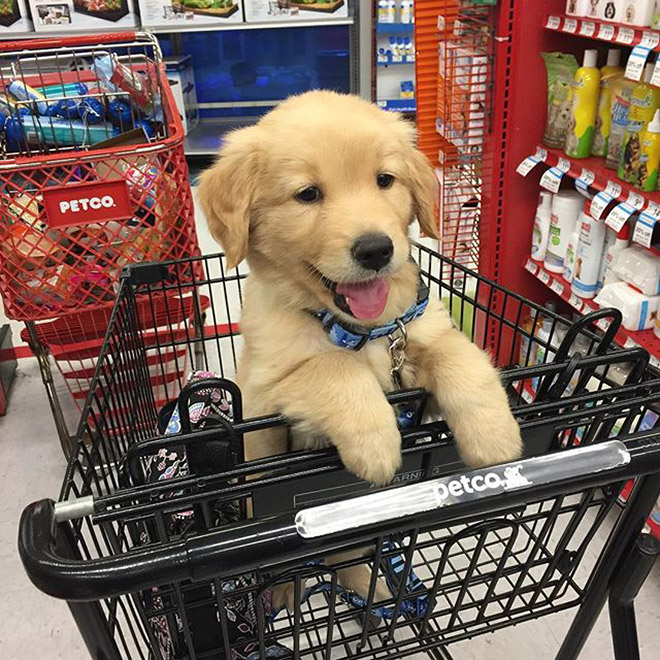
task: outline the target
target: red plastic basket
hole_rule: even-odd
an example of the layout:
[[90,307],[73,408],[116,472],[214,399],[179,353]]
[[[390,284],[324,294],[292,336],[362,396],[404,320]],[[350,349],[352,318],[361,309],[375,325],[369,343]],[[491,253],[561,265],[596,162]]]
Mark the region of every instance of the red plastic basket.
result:
[[[0,93],[17,80],[33,88],[63,89],[61,98],[48,97],[49,108],[59,101],[76,104],[91,97],[103,107],[103,122],[89,127],[78,119],[70,123],[87,134],[88,146],[82,147],[67,138],[67,131],[57,130],[63,119],[41,115],[41,106],[33,100],[14,101],[13,131],[20,122],[20,134],[18,140],[5,128],[0,141],[4,157],[0,162],[0,291],[8,317],[29,322],[105,306],[115,300],[118,277],[124,266],[135,262],[179,259],[199,254],[194,224],[194,209],[183,145],[183,128],[165,75],[157,41],[151,35],[115,34],[0,45]],[[108,56],[142,87],[139,102],[146,103],[155,119],[145,119],[147,111],[137,105],[134,92],[116,86],[109,89],[96,64]],[[130,108],[117,126],[104,117],[114,102]],[[104,129],[115,142],[94,142]],[[77,93],[82,82],[86,93]],[[143,126],[153,132],[149,138]]]

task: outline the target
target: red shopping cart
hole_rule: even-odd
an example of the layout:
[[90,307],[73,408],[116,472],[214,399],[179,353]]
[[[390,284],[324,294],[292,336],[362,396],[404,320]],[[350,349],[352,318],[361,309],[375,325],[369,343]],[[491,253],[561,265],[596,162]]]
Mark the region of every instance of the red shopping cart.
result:
[[[198,254],[192,197],[183,145],[183,128],[166,78],[158,41],[152,35],[125,33],[0,44],[0,100],[2,115],[0,135],[0,294],[8,317],[27,322],[26,336],[38,356],[58,427],[64,424],[47,357],[52,354],[68,375],[63,379],[76,402],[84,398],[105,329],[95,332],[96,324],[105,327],[116,294],[119,275],[124,267],[135,262],[179,259]],[[60,428],[60,436],[68,437],[66,430]]]

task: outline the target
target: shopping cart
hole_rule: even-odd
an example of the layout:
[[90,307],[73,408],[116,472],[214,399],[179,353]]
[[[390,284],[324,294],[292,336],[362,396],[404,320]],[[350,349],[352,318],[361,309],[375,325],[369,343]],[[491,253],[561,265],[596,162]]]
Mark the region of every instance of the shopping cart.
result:
[[167,80],[158,41],[150,34],[117,33],[0,43],[0,291],[7,316],[27,323],[23,337],[36,353],[66,455],[70,453],[68,433],[50,367],[54,362],[74,402],[83,403],[117,292],[119,273],[128,264],[145,261],[178,259],[199,253],[194,224],[194,210],[183,145],[184,137],[180,117]]
[[[390,489],[377,489],[345,472],[335,450],[295,452],[247,463],[242,460],[243,440],[263,429],[289,425],[281,415],[243,419],[240,391],[232,381],[241,342],[238,319],[244,270],[227,271],[222,255],[133,267],[125,274],[78,433],[78,448],[69,465],[59,502],[41,501],[26,507],[20,523],[19,547],[28,575],[40,590],[67,601],[93,658],[375,658],[416,657],[450,658],[449,644],[569,608],[579,608],[558,658],[575,658],[608,595],[620,606],[612,609],[617,624],[629,622],[631,601],[648,568],[647,538],[639,534],[660,490],[660,430],[655,429],[660,382],[642,349],[622,349],[611,344],[621,316],[614,310],[602,310],[576,326],[417,244],[412,250],[432,294],[442,299],[460,329],[492,353],[499,366],[525,441],[525,459],[512,464],[465,472],[444,421],[424,417],[425,392],[419,390],[390,393],[391,405],[415,411],[403,434],[403,466]],[[144,299],[154,308],[171,296],[193,301],[193,322],[184,328],[161,318],[146,332]],[[368,593],[356,594],[341,587],[342,569],[367,570]],[[163,409],[150,377],[155,366],[165,375],[174,361],[177,377],[164,385],[170,404]],[[275,610],[274,586],[291,590],[293,609]],[[629,478],[638,479],[625,509],[618,507],[617,496]],[[204,274],[192,283],[180,278],[194,261]],[[630,641],[630,627],[614,626],[619,644]],[[611,325],[605,335],[594,327],[593,321],[608,316]],[[186,371],[205,370],[186,385]],[[610,537],[598,532],[613,523]]]

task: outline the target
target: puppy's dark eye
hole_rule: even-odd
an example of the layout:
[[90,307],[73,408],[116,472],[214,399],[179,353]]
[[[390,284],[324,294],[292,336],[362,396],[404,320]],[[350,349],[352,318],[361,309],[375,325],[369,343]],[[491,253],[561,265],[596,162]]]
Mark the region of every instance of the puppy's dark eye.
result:
[[295,196],[298,201],[305,203],[312,203],[318,201],[321,197],[321,192],[319,188],[315,186],[310,186],[298,192]]
[[381,173],[377,175],[377,183],[378,187],[382,189],[386,189],[391,187],[394,181],[394,176],[390,174],[386,173]]

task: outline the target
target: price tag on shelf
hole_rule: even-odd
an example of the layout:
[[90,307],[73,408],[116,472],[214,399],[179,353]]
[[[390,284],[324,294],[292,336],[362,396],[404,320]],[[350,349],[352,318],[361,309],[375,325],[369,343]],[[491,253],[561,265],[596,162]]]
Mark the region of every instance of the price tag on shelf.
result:
[[580,35],[587,37],[593,37],[595,30],[595,23],[588,21],[582,21],[579,32]]
[[542,270],[538,273],[538,277],[544,284],[549,285],[551,278],[549,274],[546,271]]
[[624,343],[624,348],[629,349],[635,348],[637,346],[636,342],[629,337],[627,337]]
[[620,27],[617,35],[616,42],[627,45],[632,45],[634,39],[635,33],[633,29],[626,27]]
[[649,215],[656,220],[656,221],[660,219],[660,205],[654,202],[649,202],[648,206],[644,209],[644,213]]
[[547,29],[558,30],[561,23],[561,19],[557,16],[549,15],[547,19],[546,26]]
[[609,329],[611,322],[607,319],[603,318],[599,318],[595,323],[598,328],[605,332]]
[[608,215],[605,221],[606,225],[618,233],[626,223],[630,217],[635,211],[633,207],[624,202],[622,202],[615,207]]
[[626,202],[637,210],[641,210],[645,204],[645,200],[643,196],[633,191],[630,191],[627,198]]
[[377,58],[378,63],[387,63],[388,61],[387,55],[385,54],[379,54]]
[[538,266],[530,259],[528,259],[525,265],[525,269],[530,273],[534,275],[536,275],[536,274],[538,270]]
[[600,220],[603,213],[609,204],[613,201],[613,197],[605,192],[600,192],[595,195],[591,202],[590,213],[592,217],[596,220]]
[[550,285],[551,290],[552,290],[560,296],[562,296],[564,291],[564,286],[560,281],[553,279]]
[[648,209],[646,209],[639,214],[633,235],[633,242],[640,244],[647,248],[651,246],[654,228],[657,221],[657,218],[648,213]]
[[641,39],[640,44],[652,50],[656,48],[660,43],[660,35],[656,32],[644,31]]
[[564,175],[564,172],[556,167],[552,167],[545,171],[541,178],[540,183],[541,186],[553,193],[557,193],[560,187],[561,181]]
[[582,311],[584,307],[584,302],[578,297],[571,293],[568,300],[569,304],[579,312],[583,312]]
[[654,68],[651,80],[651,84],[655,86],[660,86],[660,66],[656,61],[656,64]]
[[592,197],[588,191],[589,186],[593,184],[595,177],[594,173],[588,169],[582,168],[579,178],[575,179],[575,186],[578,191],[586,197],[590,199]]
[[537,147],[536,149],[535,156],[541,160],[545,162],[547,158],[547,150],[541,147]]
[[654,355],[650,355],[649,364],[656,369],[660,369],[660,360],[656,357]]
[[563,30],[564,32],[573,33],[577,32],[578,23],[576,19],[570,18],[566,18],[564,23]]
[[403,56],[399,55],[392,55],[392,62],[395,63],[399,63],[403,62]]
[[598,39],[610,41],[614,39],[615,30],[614,26],[609,24],[601,23],[599,27],[599,31],[597,37]]
[[617,198],[621,196],[622,190],[621,186],[617,183],[612,181],[608,181],[604,192],[614,198]]
[[519,165],[516,170],[517,173],[524,177],[526,177],[529,173],[540,161],[542,160],[535,155],[531,155],[524,159]]
[[571,165],[570,161],[564,158],[559,157],[558,162],[556,168],[565,173],[568,173],[570,169]]
[[625,77],[631,80],[637,81],[641,80],[643,71],[651,49],[640,44],[632,49],[626,65],[625,73]]

